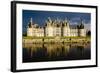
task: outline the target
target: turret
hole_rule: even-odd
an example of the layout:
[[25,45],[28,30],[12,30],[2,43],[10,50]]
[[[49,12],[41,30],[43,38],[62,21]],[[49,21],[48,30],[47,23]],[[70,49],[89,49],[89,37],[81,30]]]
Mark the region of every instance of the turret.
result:
[[28,24],[28,28],[32,28],[32,23],[33,25],[32,19],[33,18],[31,18]]
[[63,36],[70,36],[70,33],[69,22],[66,18],[64,22],[63,20],[63,26],[62,24],[63,28],[62,30],[63,30],[62,34],[63,32]]
[[29,24],[28,22],[27,32],[27,36],[32,36],[33,34],[33,30],[32,25],[33,27],[32,23],[33,25],[32,19],[31,17]]
[[46,25],[45,30],[44,34],[45,32],[45,36],[53,36],[53,27],[52,26],[53,22],[49,16],[47,20],[46,21]]
[[77,26],[78,30],[78,35],[81,36],[86,36],[86,30],[84,28],[84,24],[82,20],[81,21],[80,25]]
[[46,26],[51,26],[52,25],[52,21],[50,17],[48,17],[48,19],[46,21]]

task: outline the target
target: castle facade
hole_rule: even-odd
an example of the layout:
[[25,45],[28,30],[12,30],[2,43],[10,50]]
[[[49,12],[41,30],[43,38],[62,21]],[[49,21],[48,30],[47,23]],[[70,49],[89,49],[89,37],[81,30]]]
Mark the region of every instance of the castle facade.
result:
[[79,37],[84,36],[85,38],[86,34],[86,29],[84,28],[84,24],[82,22],[78,25],[71,25],[68,20],[65,19],[64,21],[58,20],[60,19],[52,20],[50,19],[52,18],[48,18],[48,19],[43,27],[41,27],[37,24],[33,24],[32,17],[28,25],[27,30],[27,36],[40,37],[57,37],[55,36],[63,37],[61,36],[67,37],[67,36],[71,37],[76,36],[81,36]]

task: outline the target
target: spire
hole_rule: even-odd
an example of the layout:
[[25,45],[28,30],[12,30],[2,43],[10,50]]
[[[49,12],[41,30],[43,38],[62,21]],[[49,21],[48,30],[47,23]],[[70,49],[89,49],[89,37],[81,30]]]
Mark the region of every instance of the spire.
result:
[[32,18],[30,18],[30,20],[28,24],[28,27],[31,28],[32,28],[32,23],[33,25]]
[[65,22],[67,23],[67,18],[65,18]]
[[31,26],[33,24],[32,20],[32,16],[30,20]]
[[84,24],[82,19],[80,17],[80,21],[81,21],[79,25],[78,26],[79,29],[84,29]]
[[51,24],[52,21],[50,17],[48,17],[48,22],[50,22]]
[[60,22],[60,18],[59,20],[58,16],[56,20],[59,25]]
[[80,24],[83,25],[84,24],[82,18],[80,18],[80,22],[81,20]]

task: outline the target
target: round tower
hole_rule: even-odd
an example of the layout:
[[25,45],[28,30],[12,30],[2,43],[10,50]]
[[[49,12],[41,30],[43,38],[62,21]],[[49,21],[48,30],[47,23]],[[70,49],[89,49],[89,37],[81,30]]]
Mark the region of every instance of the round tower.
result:
[[62,27],[63,25],[63,36],[70,36],[70,33],[69,22],[66,20],[64,21]]
[[63,20],[63,26],[62,24],[63,28],[63,36],[70,36],[70,31],[69,22],[66,18],[64,22]]
[[82,37],[86,36],[86,30],[84,29],[79,29],[80,33],[80,36],[84,36]]
[[86,36],[86,30],[84,29],[84,25],[82,21],[81,20],[81,24],[77,26],[78,28],[78,34],[80,37],[84,36],[82,37]]
[[50,17],[49,16],[47,22],[46,20],[45,32],[45,36],[49,37],[53,36],[53,30],[52,21]]

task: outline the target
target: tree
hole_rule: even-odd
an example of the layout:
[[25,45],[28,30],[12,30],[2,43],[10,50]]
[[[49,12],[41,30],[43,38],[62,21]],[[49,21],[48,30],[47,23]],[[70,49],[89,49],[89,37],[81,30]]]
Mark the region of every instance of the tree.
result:
[[87,33],[87,36],[91,36],[91,32],[90,29]]
[[23,36],[27,36],[27,32],[26,34],[24,31]]

